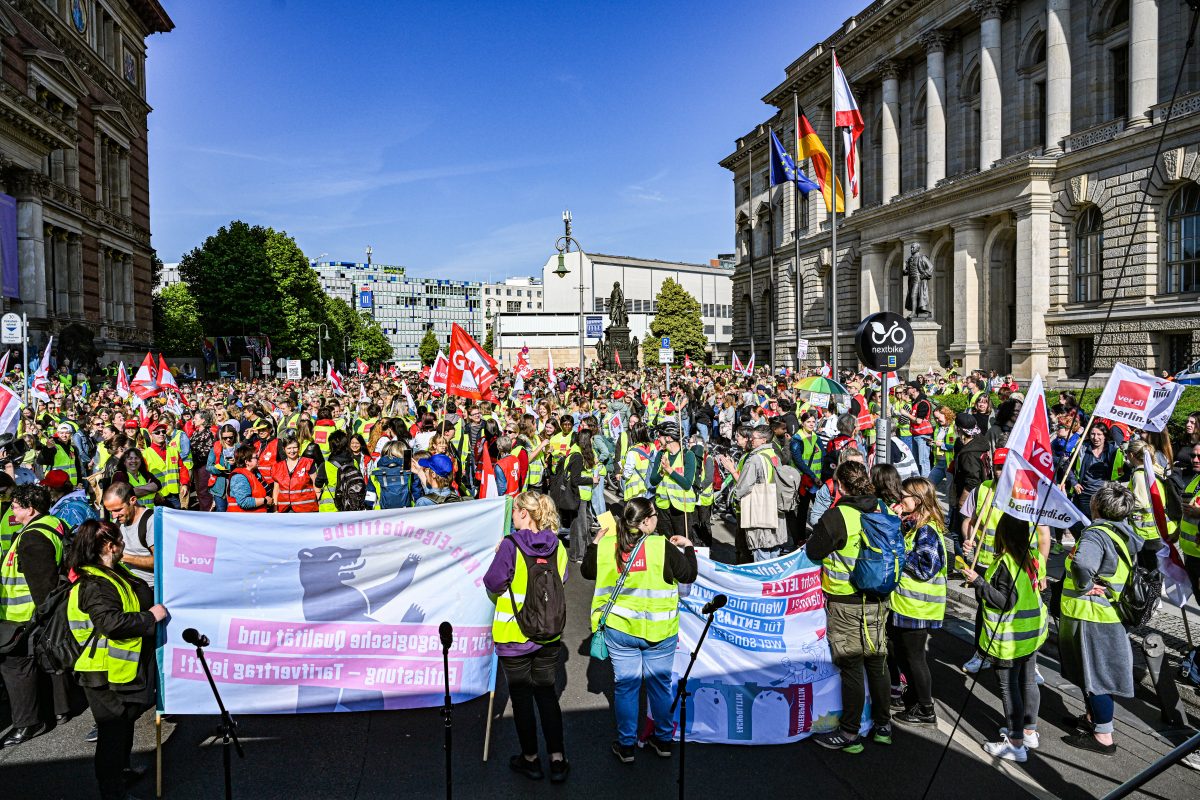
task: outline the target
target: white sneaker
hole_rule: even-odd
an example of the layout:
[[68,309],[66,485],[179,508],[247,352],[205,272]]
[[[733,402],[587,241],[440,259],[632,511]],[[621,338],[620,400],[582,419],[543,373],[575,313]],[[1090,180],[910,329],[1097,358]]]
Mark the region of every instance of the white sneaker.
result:
[[991,662],[986,659],[982,658],[979,654],[975,654],[969,661],[962,665],[961,669],[966,673],[971,674],[975,674],[984,669],[990,668]]
[[1035,679],[1036,685],[1040,686],[1044,684],[1045,682],[1044,676],[1041,674],[1040,670],[1035,663]]
[[[1038,749],[1040,740],[1039,735],[1037,731],[1024,731],[1024,736],[1023,743],[1025,747],[1030,750],[1034,750]],[[1008,728],[1002,727],[999,731],[1002,737],[1007,738]]]
[[1024,745],[1020,746],[1015,746],[1011,743],[1006,735],[1002,735],[1000,742],[987,742],[983,744],[983,748],[989,755],[1006,760],[1022,763],[1027,760],[1027,749]]

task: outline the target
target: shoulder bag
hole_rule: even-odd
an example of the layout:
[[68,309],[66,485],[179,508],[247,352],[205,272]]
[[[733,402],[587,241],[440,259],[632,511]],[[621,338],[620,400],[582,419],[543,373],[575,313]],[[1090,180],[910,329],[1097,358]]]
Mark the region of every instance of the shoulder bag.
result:
[[606,625],[606,620],[617,597],[622,589],[630,569],[640,551],[646,537],[641,537],[631,552],[629,558],[607,603],[604,608],[596,629],[592,636],[590,644],[590,657],[605,661],[608,657],[608,648],[604,636]]

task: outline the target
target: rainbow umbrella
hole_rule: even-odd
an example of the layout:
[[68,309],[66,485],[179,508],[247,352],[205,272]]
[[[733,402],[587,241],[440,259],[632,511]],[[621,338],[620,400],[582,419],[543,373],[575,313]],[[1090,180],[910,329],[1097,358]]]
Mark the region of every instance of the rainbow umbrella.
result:
[[834,380],[819,376],[812,376],[803,379],[797,383],[796,390],[797,398],[817,407],[826,408],[831,399],[843,405],[848,405],[851,397],[850,393],[845,386]]

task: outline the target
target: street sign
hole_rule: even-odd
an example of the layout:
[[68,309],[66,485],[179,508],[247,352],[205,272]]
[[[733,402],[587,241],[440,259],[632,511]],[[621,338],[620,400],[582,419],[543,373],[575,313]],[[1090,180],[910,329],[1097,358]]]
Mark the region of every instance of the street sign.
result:
[[284,367],[288,360],[281,357],[276,360],[275,365],[280,368]]
[[662,336],[661,339],[661,348],[665,349],[669,349],[671,347],[670,340],[668,336]]
[[310,364],[310,368],[315,374],[320,368],[320,364],[318,360],[314,359],[309,362]]
[[914,339],[912,329],[908,321],[901,316],[891,312],[881,312],[867,316],[860,324],[855,334],[855,347],[860,360],[869,369],[886,372],[900,369],[907,365],[912,356],[914,348]]
[[270,366],[271,362],[269,358],[264,356],[261,360],[262,366],[265,368]]
[[659,365],[668,364],[673,364],[675,358],[673,349],[669,347],[664,347],[659,349]]
[[300,359],[286,359],[287,377],[290,380],[297,380],[301,378],[302,365]]
[[11,312],[3,315],[0,319],[0,343],[5,344],[19,344],[23,342],[23,336],[24,332],[20,315]]
[[599,339],[603,338],[603,318],[599,315],[590,315],[586,317],[586,337],[591,338]]

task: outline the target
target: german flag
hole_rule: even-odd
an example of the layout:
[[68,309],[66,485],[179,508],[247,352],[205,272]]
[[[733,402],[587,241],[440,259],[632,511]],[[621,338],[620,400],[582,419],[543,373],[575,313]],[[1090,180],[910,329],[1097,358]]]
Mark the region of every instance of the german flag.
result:
[[811,161],[815,177],[818,183],[828,211],[832,209],[830,180],[831,175],[836,186],[837,212],[844,213],[844,196],[841,184],[836,181],[836,175],[832,175],[830,156],[805,115],[800,108],[796,122],[798,159]]

